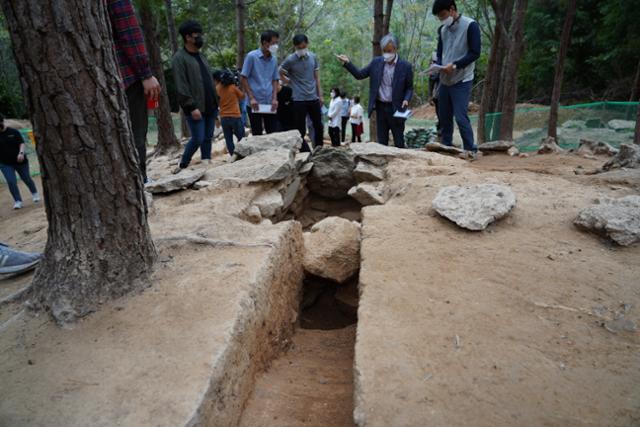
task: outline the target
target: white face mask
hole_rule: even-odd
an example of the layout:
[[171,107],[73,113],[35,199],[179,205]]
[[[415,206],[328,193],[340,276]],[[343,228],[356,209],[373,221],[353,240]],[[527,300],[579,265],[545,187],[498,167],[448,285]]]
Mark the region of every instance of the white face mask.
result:
[[453,23],[454,19],[452,16],[449,16],[449,17],[441,21],[442,25],[447,26],[449,26]]
[[271,45],[268,50],[272,55],[276,55],[278,51],[278,44],[273,44],[275,45]]
[[394,53],[383,53],[383,57],[386,62],[392,62],[394,59],[396,54]]
[[330,96],[332,99],[336,97],[336,96],[335,92],[331,92],[330,95]]
[[307,55],[308,53],[308,48],[303,48],[305,49],[296,49],[296,51],[295,52],[298,57],[303,57]]

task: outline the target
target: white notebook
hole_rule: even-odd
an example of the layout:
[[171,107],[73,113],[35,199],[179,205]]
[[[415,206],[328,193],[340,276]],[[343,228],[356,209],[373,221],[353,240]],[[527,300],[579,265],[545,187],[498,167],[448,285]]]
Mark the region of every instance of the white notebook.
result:
[[259,104],[258,107],[257,113],[264,114],[276,114],[276,112],[274,111],[272,111],[272,107],[271,104]]
[[407,119],[412,115],[412,111],[407,109],[404,112],[398,111],[395,112],[393,117]]

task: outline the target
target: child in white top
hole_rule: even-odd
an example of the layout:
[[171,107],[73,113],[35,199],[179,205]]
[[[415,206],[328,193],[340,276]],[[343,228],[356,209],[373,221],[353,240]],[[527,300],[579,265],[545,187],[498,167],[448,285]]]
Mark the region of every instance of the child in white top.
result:
[[355,96],[353,100],[353,104],[351,108],[350,119],[351,126],[352,130],[352,137],[351,142],[362,142],[361,136],[364,132],[363,125],[363,116],[364,112],[363,108],[360,104],[360,100],[359,96]]

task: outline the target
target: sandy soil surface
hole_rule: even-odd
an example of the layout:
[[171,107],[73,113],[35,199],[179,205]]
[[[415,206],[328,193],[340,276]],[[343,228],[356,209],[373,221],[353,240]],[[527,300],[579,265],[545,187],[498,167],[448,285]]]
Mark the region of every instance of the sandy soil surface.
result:
[[[567,155],[514,158],[496,155],[459,167],[428,166],[418,161],[396,161],[389,169],[392,199],[384,206],[365,208],[361,295],[356,350],[356,420],[367,426],[465,425],[474,426],[605,426],[640,425],[640,333],[629,331],[611,332],[607,325],[619,314],[640,326],[640,247],[620,248],[603,239],[577,230],[571,223],[578,211],[599,197],[638,194],[639,188],[622,182],[610,183],[595,177],[574,175],[574,168],[592,169],[605,162]],[[331,331],[298,330],[291,350],[275,362],[271,370],[257,382],[255,403],[248,405],[244,425],[350,425],[348,414],[354,326]],[[241,220],[231,214],[255,195],[252,189],[232,189],[236,202],[219,205],[211,200],[222,193],[212,190],[188,191],[160,198],[150,225],[155,236],[184,232],[203,233],[219,239],[255,239],[255,233],[242,230]],[[513,214],[481,233],[464,232],[432,212],[430,202],[443,185],[500,181],[512,186],[519,200]],[[192,288],[206,290],[212,274],[225,274],[239,258],[250,265],[256,249],[235,249],[220,260],[216,250],[179,252],[173,262],[165,248],[158,275],[162,285],[131,300],[149,300],[149,315],[158,316],[161,326],[170,328],[174,321],[153,310],[153,304],[164,300],[168,316],[182,317],[165,297],[180,296]],[[41,204],[13,212],[6,186],[0,186],[0,239],[27,251],[42,250],[46,239],[46,218]],[[117,356],[133,343],[118,340],[118,331],[145,314],[129,312],[127,302],[114,304],[81,324],[77,337],[82,342],[98,339],[101,347],[114,349],[98,361],[108,367],[107,355]],[[52,336],[52,347],[20,349],[21,362],[2,366],[14,380],[19,372],[28,372],[28,359],[37,364],[53,350],[60,361],[66,356],[57,348],[67,334],[42,318],[32,320],[24,338]],[[65,404],[103,380],[92,373],[81,379],[53,370],[47,384],[59,388]],[[0,279],[0,299],[28,284],[31,275]],[[167,345],[159,329],[148,337],[164,352]],[[16,314],[17,307],[0,310],[2,322]],[[183,344],[190,351],[198,351],[196,335]],[[221,280],[214,288],[234,300]],[[215,303],[192,301],[205,312]],[[207,266],[207,257],[216,260],[213,273]],[[166,362],[156,361],[159,369],[172,369]],[[315,406],[323,394],[329,406]],[[31,373],[32,387],[43,379]],[[171,405],[147,396],[153,405]],[[115,381],[107,371],[102,373],[105,382]],[[214,312],[205,321],[221,321]],[[87,354],[78,354],[76,359],[89,360]],[[311,415],[325,424],[312,424]],[[30,387],[21,388],[26,397]]]
[[[589,176],[576,176],[572,170],[579,165],[586,169],[602,164],[603,160],[590,160],[570,155],[550,155],[522,159],[491,155],[463,168],[426,168],[416,162],[396,163],[390,168],[394,198],[384,206],[365,208],[363,215],[363,240],[358,333],[356,348],[356,421],[365,426],[602,426],[627,426],[640,424],[640,337],[638,331],[619,330],[614,319],[621,317],[640,327],[640,247],[620,248],[603,239],[575,229],[572,222],[579,210],[601,196],[619,197],[638,193],[638,187],[600,183]],[[511,215],[480,233],[463,231],[431,210],[431,201],[442,186],[498,181],[511,185],[519,201]]]

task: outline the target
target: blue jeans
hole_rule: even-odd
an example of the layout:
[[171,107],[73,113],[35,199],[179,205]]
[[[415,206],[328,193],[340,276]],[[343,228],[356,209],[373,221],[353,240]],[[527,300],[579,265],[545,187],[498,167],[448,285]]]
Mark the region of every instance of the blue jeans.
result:
[[211,159],[212,139],[214,131],[217,112],[213,113],[203,114],[201,120],[194,120],[190,115],[186,115],[186,120],[191,133],[191,138],[186,145],[180,163],[180,168],[186,168],[189,164],[193,156],[199,147],[202,160]]
[[243,128],[246,127],[248,120],[248,114],[247,110],[248,102],[248,97],[246,97],[239,101],[239,103],[241,114],[241,121]]
[[245,135],[245,129],[242,123],[242,119],[233,117],[221,117],[221,125],[223,132],[227,148],[230,155],[234,155],[235,147],[233,140],[233,136],[235,135],[239,142]]
[[20,177],[29,189],[32,194],[37,194],[37,189],[31,177],[29,171],[29,164],[26,159],[22,164],[12,165],[7,165],[0,163],[0,170],[8,184],[9,189],[14,201],[19,202],[23,201],[17,184],[16,171]]
[[468,82],[460,82],[452,86],[440,85],[438,95],[438,110],[442,136],[442,144],[451,146],[453,135],[453,118],[455,117],[463,142],[465,151],[477,151],[474,141],[474,135],[470,120],[468,116],[468,106],[471,94],[472,85],[472,81]]

